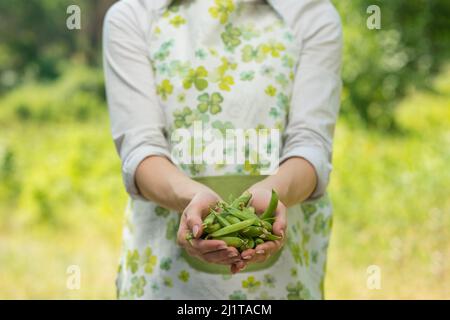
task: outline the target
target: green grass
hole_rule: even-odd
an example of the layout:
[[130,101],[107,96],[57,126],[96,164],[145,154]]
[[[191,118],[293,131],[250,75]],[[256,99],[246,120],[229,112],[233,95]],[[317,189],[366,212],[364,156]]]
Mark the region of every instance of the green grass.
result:
[[[102,103],[91,96],[98,84],[86,85],[89,74],[81,72],[80,81],[61,80],[54,95],[55,86],[36,85],[21,88],[0,100],[0,123],[2,127],[0,148],[0,298],[115,298],[114,280],[120,251],[122,219],[126,201],[120,175],[120,165],[109,134],[108,120]],[[437,93],[412,93],[402,104],[396,115],[403,131],[394,135],[373,132],[341,120],[336,133],[333,176],[330,191],[335,206],[335,216],[326,283],[326,297],[330,299],[341,298],[450,298],[450,198],[448,194],[450,187],[450,101],[450,72],[435,84]],[[375,264],[381,268],[381,290],[368,290],[366,268]],[[77,264],[81,270],[81,290],[67,290],[67,267]],[[76,106],[83,105],[88,100],[95,112]],[[80,93],[76,90],[78,82],[83,84]]]
[[[326,297],[331,299],[348,298],[392,299],[429,298],[450,298],[450,260],[448,254],[450,250],[450,169],[450,79],[447,75],[435,84],[439,94],[414,93],[404,101],[398,110],[397,118],[404,132],[390,136],[358,129],[350,129],[342,121],[338,127],[335,143],[336,147],[333,173],[330,191],[335,209],[334,225],[326,285]],[[369,290],[366,285],[367,277],[366,270],[371,265],[378,265],[381,271],[381,290]]]
[[[109,130],[106,117],[103,125],[91,124],[76,124],[39,126],[35,125],[28,125],[8,131],[8,140],[19,142],[11,149],[14,150],[17,182],[11,183],[19,185],[20,191],[0,206],[0,215],[2,220],[0,236],[0,280],[2,284],[0,291],[0,298],[114,298],[114,279],[119,255],[122,213],[126,203],[126,196],[121,185],[120,166],[109,136]],[[66,288],[67,277],[66,271],[69,265],[78,265],[81,270],[81,289],[73,291]]]

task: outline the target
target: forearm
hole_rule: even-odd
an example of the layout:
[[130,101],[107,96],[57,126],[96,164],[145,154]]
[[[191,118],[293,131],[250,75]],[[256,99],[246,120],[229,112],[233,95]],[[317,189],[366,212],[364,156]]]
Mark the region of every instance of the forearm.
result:
[[287,160],[280,166],[278,171],[275,175],[271,175],[265,179],[251,187],[250,191],[255,188],[272,189],[276,190],[281,201],[285,205],[289,207],[305,200],[313,193],[317,184],[317,177],[314,167],[309,162],[302,158],[294,157]]
[[182,212],[197,192],[209,190],[207,187],[191,179],[182,172],[165,157],[155,156],[147,158],[140,163],[135,173],[136,184],[142,196],[149,200],[157,203],[164,207],[181,212]]

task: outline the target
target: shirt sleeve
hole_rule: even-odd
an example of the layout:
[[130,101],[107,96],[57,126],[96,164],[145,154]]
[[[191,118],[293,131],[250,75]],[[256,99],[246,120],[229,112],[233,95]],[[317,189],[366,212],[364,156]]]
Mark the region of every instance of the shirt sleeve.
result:
[[327,1],[310,1],[308,7],[299,11],[298,16],[289,18],[297,22],[296,27],[301,35],[302,49],[296,73],[287,126],[283,136],[284,140],[281,162],[293,157],[302,157],[312,164],[315,169],[318,181],[316,188],[310,198],[318,198],[324,194],[328,184],[331,170],[332,144],[335,126],[339,110],[341,86],[340,72],[341,66],[342,32],[339,16],[332,5]]
[[143,13],[145,8],[136,8],[127,1],[120,1],[110,8],[105,18],[103,33],[103,58],[107,98],[113,139],[122,163],[122,171],[124,183],[127,191],[132,198],[144,199],[139,193],[135,183],[135,174],[137,166],[148,156],[157,155],[165,156],[170,159],[170,155],[167,140],[164,134],[165,122],[165,116],[159,104],[156,92],[153,72],[149,58],[146,34],[140,23],[149,24],[148,15]]

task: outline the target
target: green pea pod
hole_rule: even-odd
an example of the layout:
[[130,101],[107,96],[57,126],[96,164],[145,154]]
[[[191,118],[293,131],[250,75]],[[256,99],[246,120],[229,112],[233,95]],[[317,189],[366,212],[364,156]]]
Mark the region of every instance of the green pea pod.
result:
[[216,223],[209,225],[204,228],[205,233],[209,233],[208,234],[212,233],[221,229],[222,227],[219,223]]
[[212,237],[219,237],[227,235],[231,233],[239,231],[246,228],[250,226],[254,223],[256,219],[251,219],[245,220],[235,224],[227,226],[211,234]]
[[266,229],[267,231],[272,232],[272,224],[264,220],[260,220],[262,227]]
[[262,221],[258,218],[257,217],[253,225],[254,226],[261,227],[262,226],[261,222]]
[[263,234],[259,237],[267,241],[273,241],[283,239],[279,236],[277,236],[273,234],[269,233],[265,234]]
[[251,212],[251,213],[256,215],[255,210],[255,208],[250,206],[250,207],[243,208],[246,210],[250,212]]
[[228,215],[224,218],[229,221],[232,225],[233,224],[240,222],[241,220],[236,217],[231,215]]
[[211,213],[204,219],[203,224],[204,226],[208,226],[209,225],[214,224],[215,217],[214,212],[215,211],[210,210]]
[[248,239],[244,240],[246,241],[243,245],[239,247],[239,251],[241,252],[246,250],[249,249],[248,246]]
[[264,243],[265,241],[264,240],[260,238],[256,238],[255,241],[255,245],[257,246]]
[[247,238],[245,239],[246,243],[239,248],[241,250],[239,251],[244,251],[248,249],[253,249],[255,247],[255,243],[253,239],[251,238]]
[[187,233],[185,238],[192,246],[192,241],[194,238],[194,234],[193,236],[192,232],[188,232],[190,233]]
[[218,201],[217,206],[217,207],[222,209],[229,206],[225,201],[222,200]]
[[271,217],[269,218],[261,219],[268,222],[272,224],[275,222],[276,218],[275,217]]
[[252,196],[252,195],[250,192],[246,191],[242,194],[232,202],[230,206],[237,209],[241,209],[247,206]]
[[212,239],[217,240],[223,241],[229,246],[233,246],[231,247],[239,248],[245,244],[246,242],[246,241],[242,239],[237,237],[226,236],[224,237],[215,237]]
[[249,208],[243,208],[242,211],[249,216],[253,216],[254,218],[258,218],[258,216],[257,216],[253,207]]
[[228,207],[227,209],[226,207],[227,212],[236,217],[242,221],[246,220],[253,219],[257,221],[253,215],[248,213],[249,212],[245,212],[232,207]]
[[254,226],[250,226],[242,230],[241,232],[244,236],[249,237],[258,237],[264,233],[265,229],[261,227]]
[[279,199],[278,200],[278,195],[275,190],[272,189],[272,192],[270,201],[268,206],[260,218],[263,219],[273,217],[275,211],[277,207]]
[[215,216],[219,223],[222,227],[230,226],[232,224],[221,214],[219,214],[215,213]]

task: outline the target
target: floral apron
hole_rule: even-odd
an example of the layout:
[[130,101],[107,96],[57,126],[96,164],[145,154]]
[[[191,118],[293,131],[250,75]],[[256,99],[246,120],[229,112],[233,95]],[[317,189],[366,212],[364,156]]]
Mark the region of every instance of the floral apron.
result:
[[[150,47],[150,60],[153,67],[159,100],[167,119],[166,132],[169,136],[176,129],[192,130],[193,123],[200,120],[205,128],[225,129],[267,129],[276,128],[283,131],[287,121],[293,81],[300,49],[295,43],[293,34],[272,8],[262,0],[193,0],[175,2],[151,25],[153,38]],[[322,198],[296,205],[288,209],[287,242],[283,249],[265,264],[256,264],[235,275],[231,275],[227,268],[202,262],[189,256],[175,243],[180,214],[161,207],[151,202],[135,199],[130,200],[126,215],[123,249],[117,281],[118,298],[127,299],[323,299],[323,285],[326,263],[326,255],[331,228],[332,214],[329,199],[325,194]],[[231,193],[235,196],[263,178],[260,165],[247,163],[234,165],[184,164],[178,166],[188,175],[213,189],[226,200]]]

